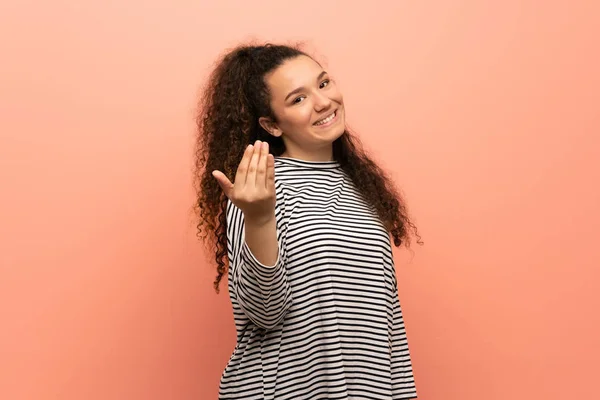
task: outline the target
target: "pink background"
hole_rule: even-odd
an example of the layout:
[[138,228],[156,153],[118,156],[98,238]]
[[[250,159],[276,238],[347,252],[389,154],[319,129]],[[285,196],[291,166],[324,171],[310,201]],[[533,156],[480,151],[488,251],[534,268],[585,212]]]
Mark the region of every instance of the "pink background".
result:
[[389,169],[407,196],[426,245],[397,253],[399,283],[421,400],[600,399],[597,381],[600,354],[599,311],[600,98],[599,3],[591,1],[376,1],[357,3],[346,1],[97,1],[3,1],[0,7],[0,293],[0,398],[5,400],[216,399],[218,380],[236,340],[228,297],[211,291],[214,269],[194,235],[191,177],[194,109],[197,91],[214,59],[223,49],[249,37],[278,41],[304,39],[339,80],[345,95],[349,121],[378,160]]

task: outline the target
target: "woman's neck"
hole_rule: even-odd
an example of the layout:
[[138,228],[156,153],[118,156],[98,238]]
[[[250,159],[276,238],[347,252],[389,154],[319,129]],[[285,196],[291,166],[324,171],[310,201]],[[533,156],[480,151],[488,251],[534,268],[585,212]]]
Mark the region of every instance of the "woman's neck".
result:
[[295,151],[292,149],[286,149],[280,156],[280,157],[296,159],[305,161],[316,162],[323,162],[334,161],[333,156],[332,146],[328,146],[330,147],[317,150],[309,151]]

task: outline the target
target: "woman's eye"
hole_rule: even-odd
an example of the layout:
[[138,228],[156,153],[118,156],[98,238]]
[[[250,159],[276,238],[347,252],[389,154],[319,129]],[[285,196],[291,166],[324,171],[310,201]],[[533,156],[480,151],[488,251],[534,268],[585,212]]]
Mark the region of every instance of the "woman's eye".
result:
[[328,80],[323,81],[320,86],[322,88],[323,88],[329,84],[330,82],[330,80],[326,79]]
[[297,104],[303,100],[303,97],[302,96],[297,98],[293,101],[293,104]]

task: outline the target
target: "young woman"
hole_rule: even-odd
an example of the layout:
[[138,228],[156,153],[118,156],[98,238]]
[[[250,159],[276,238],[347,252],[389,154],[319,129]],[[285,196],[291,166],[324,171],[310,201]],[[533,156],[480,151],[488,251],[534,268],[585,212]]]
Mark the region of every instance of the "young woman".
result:
[[217,269],[215,290],[226,272],[237,333],[237,344],[221,378],[219,399],[313,400],[318,399],[408,399],[417,397],[412,368],[398,295],[390,237],[396,246],[409,243],[413,233],[418,235],[407,214],[404,203],[382,171],[363,151],[357,141],[346,129],[343,97],[335,82],[318,62],[297,48],[269,44],[262,46],[241,46],[232,50],[220,60],[210,78],[201,101],[198,121],[197,160],[199,232],[215,250]]

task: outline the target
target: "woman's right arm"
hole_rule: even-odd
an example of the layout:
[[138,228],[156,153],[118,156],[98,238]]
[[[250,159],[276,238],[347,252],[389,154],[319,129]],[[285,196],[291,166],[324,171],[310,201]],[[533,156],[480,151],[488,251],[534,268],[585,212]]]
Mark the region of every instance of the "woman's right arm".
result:
[[266,329],[272,329],[280,322],[291,304],[292,298],[285,268],[285,239],[278,236],[276,209],[276,196],[274,178],[274,159],[268,150],[268,144],[257,141],[255,146],[248,146],[240,163],[233,183],[220,171],[212,172],[229,200],[227,208],[228,236],[228,249],[230,273],[234,293],[241,308],[254,323]]
[[275,218],[259,226],[252,226],[245,223],[243,213],[230,202],[228,208],[228,243],[229,263],[232,294],[244,312],[256,325],[266,329],[272,329],[280,323],[292,303],[292,291],[287,279],[285,240],[284,236],[277,234],[276,222]]
[[274,212],[271,217],[264,220],[254,220],[245,218],[245,234],[246,242],[249,248],[256,257],[259,262],[266,265],[275,265],[278,254],[278,245],[276,227],[276,218]]

